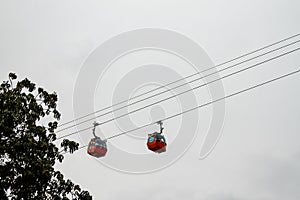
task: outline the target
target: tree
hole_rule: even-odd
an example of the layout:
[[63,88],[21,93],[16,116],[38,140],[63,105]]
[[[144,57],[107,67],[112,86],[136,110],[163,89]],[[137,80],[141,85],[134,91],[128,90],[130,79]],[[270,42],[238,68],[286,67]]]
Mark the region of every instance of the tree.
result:
[[[18,81],[14,87],[12,82],[16,82],[17,76],[13,73],[9,73],[9,81],[3,81],[0,87],[0,171],[1,178],[0,181],[0,199],[22,199],[26,200],[31,199],[52,199],[57,200],[64,199],[92,199],[89,192],[81,190],[80,186],[73,183],[69,180],[65,180],[61,172],[54,170],[54,164],[58,162],[62,162],[64,158],[63,153],[67,152],[72,153],[78,149],[79,144],[75,142],[66,139],[61,142],[61,150],[54,143],[56,140],[55,128],[56,129],[61,115],[56,108],[57,97],[56,93],[49,93],[40,87],[36,89],[36,85],[26,78],[22,81]],[[50,121],[47,126],[43,126],[41,120],[46,120]]]

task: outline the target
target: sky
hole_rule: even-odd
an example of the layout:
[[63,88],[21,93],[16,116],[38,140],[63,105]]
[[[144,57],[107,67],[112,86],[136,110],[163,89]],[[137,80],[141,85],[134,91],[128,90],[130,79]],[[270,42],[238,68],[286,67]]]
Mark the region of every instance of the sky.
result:
[[[61,121],[65,122],[146,91],[201,70],[205,66],[212,66],[300,32],[299,19],[300,2],[296,0],[276,0],[254,1],[236,0],[160,1],[156,0],[150,1],[129,0],[125,1],[66,0],[60,1],[33,1],[0,0],[0,79],[5,81],[9,72],[16,72],[20,79],[26,77],[49,91],[57,91],[59,98],[58,107],[62,115]],[[66,154],[63,164],[56,165],[56,169],[60,170],[69,178],[91,193],[96,200],[101,199],[114,200],[122,198],[127,199],[162,199],[247,200],[254,199],[259,200],[300,199],[300,171],[299,124],[300,94],[299,90],[300,76],[295,75],[272,84],[226,100],[223,104],[211,105],[192,113],[165,122],[165,133],[168,143],[166,154],[157,155],[147,150],[145,145],[147,134],[157,130],[158,126],[154,126],[108,141],[108,155],[101,160],[90,157],[84,148],[72,155]],[[97,128],[102,137],[107,137],[119,132],[143,125],[210,101],[219,95],[227,95],[250,86],[276,77],[300,68],[299,51],[285,57],[232,77],[193,93],[154,106],[119,120]],[[200,159],[200,152],[210,130],[218,137],[216,147],[204,158]],[[92,136],[90,130],[69,137],[84,146]],[[168,44],[171,50],[178,50],[179,54],[161,49],[146,49],[144,44],[150,41],[158,46]],[[167,91],[165,97],[198,85],[198,81],[179,90]],[[103,119],[103,121],[135,109],[140,106],[134,106],[127,110],[114,113]],[[134,45],[143,48],[121,56],[121,52]],[[91,125],[90,123],[59,133],[63,135]],[[241,65],[238,69],[271,57],[271,56]],[[299,44],[271,55],[273,56],[300,46]],[[138,105],[143,106],[159,99],[148,100]],[[166,34],[164,39],[159,36],[161,32]],[[217,119],[217,125],[212,125],[213,119]],[[219,76],[227,75],[223,72]]]

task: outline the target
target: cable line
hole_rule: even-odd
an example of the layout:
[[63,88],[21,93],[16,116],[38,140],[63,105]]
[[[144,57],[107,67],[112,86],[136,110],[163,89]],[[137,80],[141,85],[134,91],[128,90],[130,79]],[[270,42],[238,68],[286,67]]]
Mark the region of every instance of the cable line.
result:
[[176,80],[165,85],[160,86],[138,95],[125,100],[119,102],[113,105],[105,107],[99,110],[83,116],[76,119],[71,120],[61,124],[57,127],[61,127],[66,125],[78,121],[76,120],[80,120],[92,115],[103,111],[109,109],[113,107],[137,98],[149,93],[151,93],[155,91],[163,88],[173,84],[181,81],[199,74],[213,69],[215,68],[229,63],[247,56],[263,50],[268,48],[286,41],[299,36],[300,34],[299,32],[298,34],[296,34],[286,38],[270,44],[260,48],[241,55],[239,56],[219,64],[196,73],[190,75],[180,79]]
[[[142,110],[146,108],[162,102],[175,97],[202,87],[206,85],[229,77],[242,72],[248,70],[266,63],[279,58],[297,51],[300,50],[300,48],[295,48],[297,49],[294,49],[285,53],[275,56],[271,58],[258,63],[252,65],[237,71],[224,76],[209,82],[195,87],[188,90],[182,92],[178,94],[174,95],[150,104],[137,109],[129,112],[125,114],[121,115],[118,116],[105,121],[97,124],[98,125],[102,125],[120,118],[136,112]],[[92,126],[87,128],[68,134],[57,138],[57,139],[61,139],[75,134],[83,131],[88,130],[94,127],[95,126]],[[94,119],[97,118],[96,116]]]
[[[158,121],[166,121],[173,118],[187,113],[192,111],[209,105],[234,96],[238,96],[237,95],[245,92],[262,86],[270,83],[281,79],[289,76],[300,72],[300,68],[299,70],[297,70],[287,74],[281,76],[267,81],[253,86],[247,88],[231,94],[226,96],[209,102],[195,107],[168,117],[160,120]],[[106,138],[107,140],[110,139],[126,134],[133,131],[138,130],[145,127],[158,123],[156,121],[155,123],[151,123],[138,128],[134,129],[121,133]]]
[[[159,120],[160,121],[166,121],[179,116],[185,114],[194,110],[202,108],[212,104],[238,95],[246,92],[263,86],[279,80],[285,78],[290,77],[288,76],[294,75],[300,72],[300,69],[294,71],[275,78],[261,83],[247,88],[231,94],[223,97],[206,103],[187,110],[173,115],[163,119]],[[143,126],[138,127],[134,129],[129,130],[106,138],[106,140],[112,139],[129,133],[155,124],[158,122],[152,122],[154,123],[150,123]],[[88,146],[89,145],[86,145],[79,147],[79,149],[82,149]]]
[[[173,90],[181,87],[185,85],[187,85],[196,81],[201,80],[205,78],[218,73],[232,68],[242,64],[258,58],[274,52],[290,46],[300,42],[300,40],[298,40],[291,43],[282,46],[264,53],[245,60],[235,64],[222,69],[216,72],[211,73],[195,79],[177,86],[169,89],[172,90]],[[113,111],[109,111],[105,113],[101,114],[89,119],[76,123],[76,125],[72,125],[59,130],[55,133],[58,133],[71,128],[77,125],[79,125],[90,121],[96,118],[97,118],[110,114],[114,111],[117,111],[130,106],[144,101],[160,95],[168,92],[170,90],[167,90],[163,91],[145,98],[131,103],[115,109]]]

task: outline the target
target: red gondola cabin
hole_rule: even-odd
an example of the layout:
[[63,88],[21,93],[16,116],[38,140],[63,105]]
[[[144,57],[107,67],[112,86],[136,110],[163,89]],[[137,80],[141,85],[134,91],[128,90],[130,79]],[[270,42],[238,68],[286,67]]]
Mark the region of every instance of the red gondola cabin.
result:
[[87,151],[88,154],[97,158],[105,156],[107,152],[107,148],[106,141],[104,141],[99,138],[93,138],[89,143]]
[[167,146],[165,138],[162,134],[164,128],[162,126],[162,121],[159,121],[156,123],[160,125],[160,132],[155,132],[151,134],[148,134],[147,146],[149,150],[150,150],[157,153],[161,153],[166,151],[166,146]]
[[159,133],[156,132],[152,134],[149,134],[147,142],[147,145],[148,149],[152,151],[157,153],[161,153],[166,151],[166,146],[167,146],[164,136],[163,136]]

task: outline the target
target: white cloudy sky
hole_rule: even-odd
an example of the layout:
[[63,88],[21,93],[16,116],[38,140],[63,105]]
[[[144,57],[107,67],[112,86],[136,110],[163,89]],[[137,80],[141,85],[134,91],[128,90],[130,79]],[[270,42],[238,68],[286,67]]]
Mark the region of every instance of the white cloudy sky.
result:
[[[191,38],[203,48],[215,64],[222,62],[239,55],[300,32],[299,20],[300,16],[300,2],[296,0],[271,0],[259,1],[232,0],[164,1],[159,0],[145,1],[138,0],[116,1],[70,1],[33,1],[0,0],[0,79],[4,80],[9,72],[16,72],[21,78],[27,77],[50,91],[56,91],[59,96],[59,108],[63,116],[62,121],[73,119],[73,90],[82,65],[92,51],[101,44],[114,36],[127,31],[147,27],[173,30]],[[120,173],[103,166],[87,155],[83,150],[71,156],[67,155],[64,164],[56,166],[69,178],[91,192],[95,199],[172,199],[245,200],[256,199],[261,200],[300,199],[300,191],[298,187],[300,183],[299,112],[300,108],[299,75],[294,76],[271,85],[226,101],[226,117],[222,136],[213,152],[204,160],[198,159],[203,137],[200,133],[191,147],[184,156],[172,165],[155,173],[139,175]],[[256,83],[300,68],[299,52],[280,60],[262,70],[256,70],[224,82],[225,92],[229,93]],[[198,113],[204,117],[208,110]],[[73,136],[72,139],[79,140],[78,136]],[[169,127],[177,125],[170,122]]]

